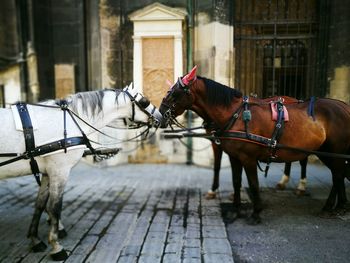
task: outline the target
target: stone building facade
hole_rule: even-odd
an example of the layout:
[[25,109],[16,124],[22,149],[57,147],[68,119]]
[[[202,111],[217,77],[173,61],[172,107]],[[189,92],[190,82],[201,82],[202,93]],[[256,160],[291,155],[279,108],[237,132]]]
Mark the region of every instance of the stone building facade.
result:
[[[33,102],[45,99],[63,97],[71,93],[111,87],[121,88],[132,82],[158,106],[167,89],[166,80],[174,81],[195,64],[199,66],[199,74],[243,91],[247,95],[267,96],[274,95],[290,95],[301,99],[313,96],[327,96],[350,102],[350,16],[350,2],[338,0],[264,0],[260,1],[242,0],[161,0],[157,1],[147,0],[134,1],[120,0],[75,0],[65,1],[3,0],[0,9],[0,106],[5,106],[18,100]],[[163,141],[158,134],[150,143],[141,145],[136,151],[132,151],[135,147],[132,143],[123,145],[126,154],[121,154],[109,163],[146,160],[152,162],[193,162],[209,166],[212,160],[209,142],[203,140],[183,141],[192,147],[192,152],[177,141]],[[202,120],[192,115],[190,125],[199,125]],[[132,135],[123,132],[122,137],[127,138]],[[187,124],[188,119],[184,116],[180,120]],[[146,156],[159,156],[148,160]]]

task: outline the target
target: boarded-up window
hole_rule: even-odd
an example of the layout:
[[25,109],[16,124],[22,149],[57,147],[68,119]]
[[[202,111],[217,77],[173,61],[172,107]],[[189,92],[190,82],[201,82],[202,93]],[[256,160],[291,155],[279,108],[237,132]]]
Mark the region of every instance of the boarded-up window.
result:
[[68,64],[57,64],[59,65],[55,65],[55,97],[59,99],[65,98],[66,97],[71,94],[75,94],[75,82],[74,65]]
[[174,70],[174,38],[144,38],[142,41],[142,52],[143,74],[143,91],[144,95],[150,99],[155,106],[159,107],[161,103],[161,99],[165,96],[166,93],[169,88],[166,83],[166,80],[173,82]]

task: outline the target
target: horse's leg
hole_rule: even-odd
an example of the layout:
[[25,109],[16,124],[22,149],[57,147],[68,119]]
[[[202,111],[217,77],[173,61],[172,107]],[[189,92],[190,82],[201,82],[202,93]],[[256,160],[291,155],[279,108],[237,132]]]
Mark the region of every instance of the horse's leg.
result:
[[336,180],[337,180],[336,187],[338,189],[338,193],[337,204],[335,208],[338,213],[344,213],[345,211],[345,206],[347,202],[346,192],[344,180],[345,180],[345,178],[342,174],[341,176],[338,176]]
[[[59,219],[59,230],[58,235],[59,239],[65,238],[68,235],[63,224],[61,219]],[[48,215],[47,219],[47,223],[50,225],[51,223],[51,221]],[[46,212],[47,214],[47,211]]]
[[219,174],[221,166],[222,153],[223,153],[222,149],[217,145],[214,143],[212,143],[212,147],[214,156],[214,174],[212,186],[211,188],[206,195],[206,199],[212,199],[216,198],[216,190],[218,189],[219,185]]
[[346,197],[344,180],[345,172],[345,165],[344,160],[338,159],[333,159],[322,157],[318,158],[331,170],[332,176],[332,180],[333,184],[330,193],[324,206],[322,210],[325,213],[331,213],[335,207],[338,209],[342,209],[347,201]]
[[234,211],[237,215],[237,217],[241,217],[241,195],[242,175],[242,165],[240,161],[230,156],[230,160],[232,173],[232,179],[234,191],[233,200]]
[[249,224],[257,224],[261,222],[260,213],[262,210],[262,205],[259,190],[259,183],[258,179],[256,162],[255,160],[253,161],[245,162],[244,164],[244,168],[247,176],[249,187],[249,195],[253,203],[253,212],[248,221]]
[[306,182],[307,184],[306,175],[306,169],[308,160],[307,157],[306,158],[299,161],[300,162],[301,170],[301,177],[299,181],[299,183],[297,187],[296,194],[299,196],[301,196],[305,194],[306,188]]
[[33,216],[28,233],[28,238],[30,238],[33,244],[32,249],[33,252],[41,252],[45,251],[47,247],[45,243],[41,241],[38,237],[38,228],[40,220],[41,215],[45,208],[49,195],[48,187],[49,183],[48,177],[47,174],[43,174],[42,177],[41,181],[41,185],[39,189],[35,204],[35,210]]
[[58,235],[59,239],[61,239],[67,236],[67,233],[65,229],[61,219],[59,219],[59,225],[58,230],[59,228]]
[[[53,260],[62,261],[60,260],[65,260],[68,256],[64,248],[60,245],[58,241],[59,221],[61,213],[64,188],[69,174],[69,170],[67,171],[62,170],[58,171],[51,169],[52,170],[49,174],[49,197],[46,208],[50,218],[51,223],[49,233],[49,242],[52,246],[52,250],[50,254]],[[59,169],[58,167],[55,169]]]
[[[346,160],[345,163],[345,178],[347,178],[350,182],[350,160]],[[350,151],[348,153],[350,156]]]
[[335,172],[337,171],[332,171],[332,175],[333,183],[329,196],[324,207],[323,208],[323,215],[325,212],[325,216],[333,215],[334,211],[337,213],[344,213],[345,209],[345,205],[347,202],[344,179],[345,179],[343,173]]
[[347,171],[346,170],[347,163],[343,160],[339,159],[335,159],[337,160],[334,160],[334,167],[336,167],[335,174],[333,181],[334,184],[337,190],[337,201],[336,206],[335,208],[337,213],[344,213],[345,211],[345,206],[347,202],[345,183],[344,181],[346,176]]
[[290,174],[291,168],[291,162],[286,162],[285,165],[284,172],[280,180],[276,186],[276,188],[280,190],[284,190],[286,187],[286,185],[289,181]]
[[[61,218],[59,221],[59,230],[58,235],[59,239],[65,238],[68,235],[63,224]],[[49,217],[47,217],[47,222],[50,226],[51,222],[51,221]]]

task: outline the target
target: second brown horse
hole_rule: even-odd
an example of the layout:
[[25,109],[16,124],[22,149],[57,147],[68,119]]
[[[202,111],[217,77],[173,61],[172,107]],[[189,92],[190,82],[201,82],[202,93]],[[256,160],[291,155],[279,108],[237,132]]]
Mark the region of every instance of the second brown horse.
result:
[[[268,162],[273,157],[273,162],[291,162],[304,159],[309,155],[305,151],[313,151],[325,152],[343,155],[350,154],[350,106],[338,100],[319,98],[311,106],[309,101],[285,105],[289,114],[289,121],[285,123],[283,133],[278,140],[278,144],[293,148],[304,149],[305,152],[281,148],[276,148],[249,140],[224,136],[220,137],[222,149],[228,154],[232,165],[233,174],[241,174],[243,166],[246,173],[250,190],[249,193],[253,203],[253,212],[249,219],[249,223],[257,223],[261,221],[260,215],[262,204],[259,192],[259,185],[256,164],[258,160]],[[166,127],[171,119],[181,114],[186,110],[192,110],[204,119],[211,119],[219,129],[225,132],[246,132],[246,123],[243,119],[243,114],[239,110],[243,104],[243,96],[239,90],[233,89],[209,79],[196,77],[196,67],[191,72],[177,81],[163,99],[160,110],[163,115],[161,127]],[[347,201],[344,180],[345,176],[350,176],[350,165],[347,157],[339,158],[318,154],[319,159],[331,170],[333,183],[330,193],[323,210],[331,213],[332,209],[343,210]],[[249,134],[253,134],[263,138],[271,138],[275,130],[275,122],[271,120],[271,113],[270,104],[253,97],[248,103],[251,116],[249,123]],[[240,196],[241,177],[234,175],[234,207],[239,213],[241,201]],[[231,125],[232,116],[239,111],[240,113],[236,121]]]

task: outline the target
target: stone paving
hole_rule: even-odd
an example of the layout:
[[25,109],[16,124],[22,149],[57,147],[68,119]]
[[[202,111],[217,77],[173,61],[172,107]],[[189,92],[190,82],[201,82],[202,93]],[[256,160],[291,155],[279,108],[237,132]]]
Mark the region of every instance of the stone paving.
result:
[[[97,168],[81,162],[73,171],[66,188],[62,220],[69,235],[61,242],[71,255],[65,262],[229,262],[233,262],[232,251],[222,219],[218,200],[206,200],[203,196],[211,179],[211,170],[207,169],[182,165],[122,165],[117,167]],[[32,253],[29,249],[30,242],[25,238],[30,223],[37,186],[32,176],[5,180],[0,182],[0,236],[0,262],[49,262],[49,249],[42,253]],[[48,227],[43,218],[39,231],[40,235],[46,243]]]
[[[222,218],[222,208],[231,203],[228,199],[232,189],[229,167],[223,167],[222,172],[219,200],[206,200],[204,196],[210,186],[212,178],[212,170],[195,166],[139,164],[100,168],[81,162],[73,170],[65,191],[62,220],[69,235],[61,241],[70,255],[66,262],[193,262],[274,262],[266,255],[266,261],[261,260],[261,254],[249,252],[249,242],[256,241],[256,228],[247,227],[243,221],[239,221],[226,227]],[[50,262],[49,249],[41,253],[32,253],[26,235],[32,215],[34,201],[37,189],[33,176],[24,177],[0,181],[0,262]],[[313,197],[324,200],[330,185],[330,177],[325,167],[310,165],[308,171],[318,175],[308,179],[313,185],[322,184],[321,190],[313,189]],[[269,179],[260,178],[263,193],[272,188],[278,180],[282,169],[282,165],[274,164],[270,171]],[[48,225],[44,216],[41,221],[39,234],[43,241],[47,242]],[[298,177],[293,175],[291,186],[284,196],[290,198]],[[243,190],[243,201],[248,202],[247,196]],[[270,216],[268,213],[262,217],[268,222]],[[258,239],[265,237],[263,233]],[[283,262],[277,257],[277,262]]]

